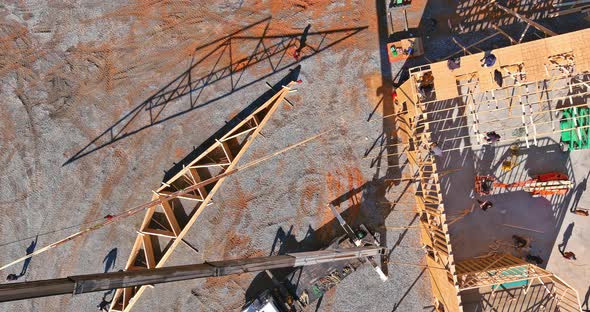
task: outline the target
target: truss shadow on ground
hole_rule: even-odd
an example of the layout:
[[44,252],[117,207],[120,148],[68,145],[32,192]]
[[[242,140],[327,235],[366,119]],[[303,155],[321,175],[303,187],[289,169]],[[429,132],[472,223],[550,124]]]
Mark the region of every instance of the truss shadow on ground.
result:
[[[216,40],[196,48],[189,68],[158,91],[136,106],[68,159],[63,165],[71,163],[85,156],[141,131],[215,102],[286,69],[301,61],[314,56],[364,30],[367,26],[336,29],[320,31],[305,31],[300,33],[282,34],[267,34],[271,21],[269,17]],[[304,35],[306,44],[300,52],[301,56],[296,60],[292,54],[297,50]],[[213,85],[225,91],[219,92],[215,91],[208,94],[204,91]],[[238,51],[251,50],[247,55],[239,57]],[[178,101],[187,97],[188,103]],[[258,66],[256,71],[248,69]]]
[[246,117],[248,116],[271,98],[277,92],[274,90],[280,90],[282,86],[286,86],[289,82],[297,80],[302,66],[298,65],[290,69],[289,73],[276,83],[266,92],[261,95],[245,108],[236,115],[217,131],[197,147],[181,160],[166,171],[162,181],[168,181],[199,155],[206,151],[206,149],[213,145],[218,138],[225,134],[242,121]]

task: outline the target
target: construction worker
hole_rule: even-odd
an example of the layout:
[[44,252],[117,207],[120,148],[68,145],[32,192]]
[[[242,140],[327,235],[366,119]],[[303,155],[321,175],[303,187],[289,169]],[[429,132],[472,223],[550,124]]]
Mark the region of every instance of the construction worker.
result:
[[484,201],[482,201],[478,199],[477,202],[479,203],[480,207],[483,211],[487,211],[486,210],[493,207],[493,203],[492,202],[488,200]]
[[501,136],[494,131],[491,131],[486,133],[486,138],[485,138],[488,143],[492,143],[492,144],[500,140]]
[[514,241],[514,247],[517,249],[525,248],[528,243],[528,241],[524,238],[517,235],[512,235],[513,243]]
[[543,263],[543,259],[541,257],[537,256],[535,256],[530,254],[528,256],[527,254],[526,258],[525,258],[527,262],[534,263],[538,265],[542,264]]
[[441,157],[443,156],[443,152],[441,148],[438,145],[438,143],[434,142],[430,144],[430,152],[436,156]]
[[14,281],[18,279],[19,277],[15,274],[9,274],[6,278],[7,281]]
[[431,72],[425,72],[419,80],[419,85],[418,89],[420,97],[425,98],[430,95],[434,88],[434,77]]
[[576,254],[570,251],[566,251],[568,252],[563,252],[562,255],[565,259],[570,260],[577,260],[575,255]]
[[307,290],[304,290],[299,298],[300,303],[304,306],[307,306],[309,303],[309,296]]
[[495,64],[496,60],[496,56],[494,54],[487,52],[486,51],[484,58],[481,59],[482,65],[480,66],[485,67],[491,67]]
[[447,65],[448,69],[452,71],[453,70],[459,68],[460,68],[460,58],[458,57],[454,58],[452,58],[447,61]]

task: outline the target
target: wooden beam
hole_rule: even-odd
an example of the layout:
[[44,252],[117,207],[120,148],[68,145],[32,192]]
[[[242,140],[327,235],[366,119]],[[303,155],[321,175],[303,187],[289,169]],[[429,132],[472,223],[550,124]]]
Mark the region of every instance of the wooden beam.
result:
[[493,2],[495,6],[509,14],[514,16],[522,21],[523,21],[535,28],[543,32],[547,35],[550,36],[554,36],[558,35],[558,34],[547,28],[535,22],[530,19],[523,16],[519,14],[513,10],[506,7],[496,2]]
[[175,238],[178,236],[171,231],[159,229],[155,229],[151,228],[148,227],[140,231],[141,234],[145,234],[158,236],[170,238]]
[[498,26],[494,24],[490,25],[497,31],[503,35],[510,40],[511,44],[516,44],[517,42],[517,41],[504,31]]
[[147,268],[150,269],[154,268],[156,264],[154,251],[150,235],[142,235],[142,243],[144,251]]
[[164,200],[162,202],[162,207],[165,215],[171,227],[171,228],[175,235],[179,235],[181,231],[181,228],[178,223],[177,219],[171,206],[168,201]]
[[[465,47],[465,49],[470,49],[470,48],[475,46],[500,34],[500,33],[497,32],[495,33],[485,37],[474,43]],[[439,60],[446,60],[452,57],[461,52],[462,51],[458,51],[448,56],[441,59]],[[415,88],[411,89],[414,90],[414,89]],[[423,102],[422,104],[424,104]]]
[[590,3],[590,0],[578,0],[576,1],[565,2],[561,3],[553,4],[553,7],[562,7],[566,6],[575,5],[581,4]]
[[[195,168],[189,167],[188,172],[191,176],[195,182],[195,184],[200,182],[202,181],[200,176],[199,176],[198,172]],[[207,197],[208,193],[204,186],[202,187],[197,189],[198,192],[202,198],[203,199]]]
[[532,229],[524,227],[518,226],[507,224],[503,224],[501,225],[513,228],[521,229],[529,231],[531,231],[539,233],[544,233],[543,231]]
[[[555,17],[562,16],[583,11],[586,9],[590,8],[590,5],[586,5],[578,7],[564,10],[563,10],[553,13],[552,13],[547,16],[551,18]],[[590,1],[586,1],[589,2],[590,2]]]
[[527,25],[523,31],[518,41],[518,43],[522,43],[521,42],[526,34],[529,28],[530,28],[530,24],[527,24]]
[[460,47],[463,51],[465,53],[470,54],[468,55],[473,54],[464,46],[454,37],[452,37],[452,41]]

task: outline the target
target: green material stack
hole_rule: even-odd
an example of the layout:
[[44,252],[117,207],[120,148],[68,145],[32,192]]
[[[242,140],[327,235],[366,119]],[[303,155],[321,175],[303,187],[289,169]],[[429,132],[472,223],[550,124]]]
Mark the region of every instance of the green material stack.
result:
[[[574,107],[563,110],[563,116],[560,123],[561,135],[561,142],[567,144],[570,150],[590,149],[590,108],[586,107]],[[575,128],[579,128],[579,133]]]
[[[500,273],[503,278],[511,277],[517,280],[510,282],[508,282],[498,285],[492,285],[492,289],[503,288],[507,289],[527,286],[529,281],[528,280],[529,277],[526,265],[521,267],[518,267],[509,269]],[[495,275],[495,273],[490,273],[490,275]]]

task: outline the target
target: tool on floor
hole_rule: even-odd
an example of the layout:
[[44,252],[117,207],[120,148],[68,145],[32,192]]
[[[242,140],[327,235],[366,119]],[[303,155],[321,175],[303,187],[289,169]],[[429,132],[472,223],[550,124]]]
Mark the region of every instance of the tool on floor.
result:
[[509,189],[519,188],[527,192],[531,193],[532,196],[557,195],[562,195],[566,194],[568,190],[573,188],[573,182],[571,182],[566,174],[555,172],[550,172],[552,173],[541,174],[532,179],[508,184],[499,182],[492,176],[483,176],[477,175],[475,178],[475,192],[481,195],[490,195],[492,192],[494,187]]

